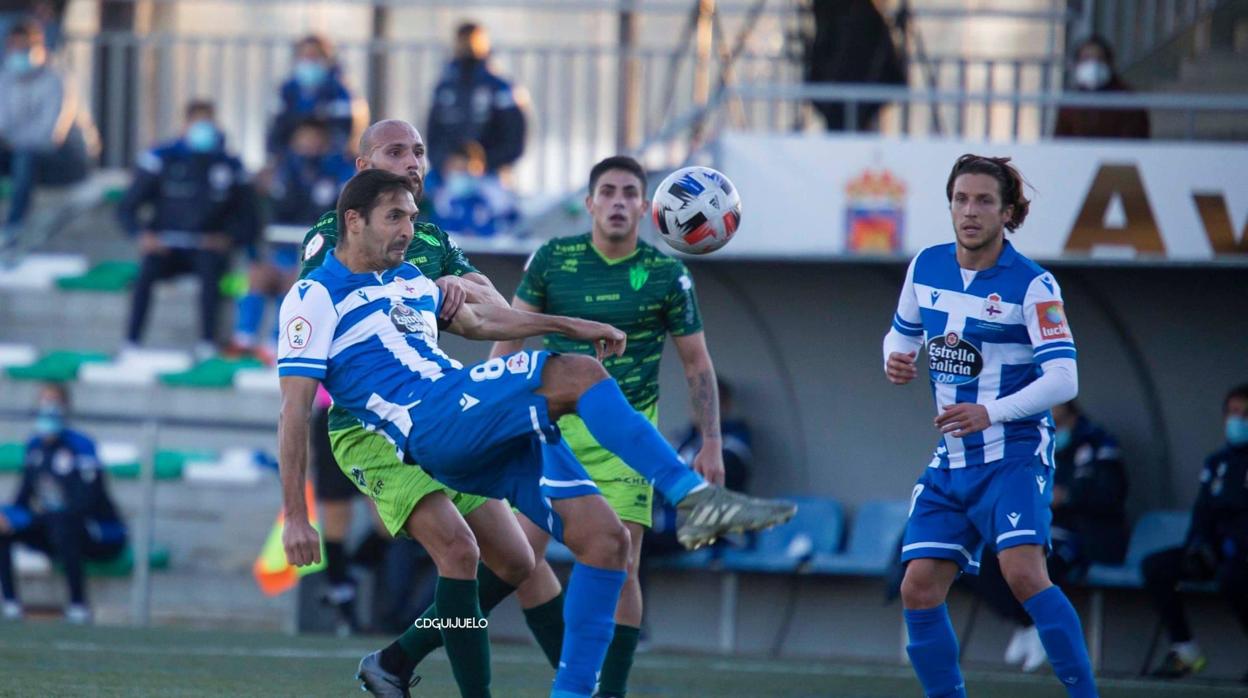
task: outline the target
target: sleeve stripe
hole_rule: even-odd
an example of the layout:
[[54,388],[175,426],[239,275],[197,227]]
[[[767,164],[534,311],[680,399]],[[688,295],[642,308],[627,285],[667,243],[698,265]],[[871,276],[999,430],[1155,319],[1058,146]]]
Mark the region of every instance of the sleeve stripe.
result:
[[895,313],[894,318],[894,323],[909,329],[915,329],[922,330],[922,323],[912,323],[906,320],[899,315]]
[[1076,351],[1075,345],[1056,346],[1050,345],[1046,345],[1033,350],[1033,356],[1046,353],[1068,351],[1072,352]]
[[895,319],[893,323],[893,328],[897,330],[900,333],[906,336],[917,337],[922,335],[923,331],[921,328],[917,329],[910,329],[899,324]]
[[280,366],[278,370],[279,377],[285,377],[289,376],[296,377],[307,377],[317,379],[323,379],[326,374],[326,370],[322,367],[309,367],[293,365]]
[[1062,359],[1076,359],[1077,355],[1076,351],[1072,349],[1065,349],[1047,353],[1042,357],[1035,357],[1038,362],[1042,364],[1053,360]]
[[1057,342],[1053,342],[1045,343],[1035,348],[1036,352],[1052,349],[1062,348],[1075,349],[1075,343],[1068,341],[1059,341]]
[[306,364],[322,366],[326,366],[328,361],[309,357],[288,357],[277,360],[279,366],[287,364]]

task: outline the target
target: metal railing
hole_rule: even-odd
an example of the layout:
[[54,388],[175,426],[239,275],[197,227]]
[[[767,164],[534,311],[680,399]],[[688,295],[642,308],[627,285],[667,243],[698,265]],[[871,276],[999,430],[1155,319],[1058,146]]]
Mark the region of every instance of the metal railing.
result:
[[1082,36],[1096,32],[1107,38],[1115,49],[1119,68],[1125,70],[1133,63],[1148,56],[1195,27],[1219,6],[1224,0],[1083,0],[1085,4],[1080,27]]

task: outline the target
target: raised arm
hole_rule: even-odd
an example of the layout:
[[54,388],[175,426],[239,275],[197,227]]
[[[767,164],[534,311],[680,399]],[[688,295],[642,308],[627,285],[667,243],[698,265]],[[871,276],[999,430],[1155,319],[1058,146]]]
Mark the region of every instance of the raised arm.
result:
[[451,332],[470,339],[495,340],[512,340],[553,333],[563,335],[572,339],[594,343],[599,360],[611,355],[623,355],[627,338],[623,331],[606,324],[574,318],[529,312],[494,305],[466,303],[452,321],[447,329]]
[[[518,339],[499,341],[495,342],[490,353],[491,358],[508,355],[522,350],[524,345],[524,338]],[[511,307],[517,310],[533,313],[540,313],[542,309],[518,297],[513,298]]]

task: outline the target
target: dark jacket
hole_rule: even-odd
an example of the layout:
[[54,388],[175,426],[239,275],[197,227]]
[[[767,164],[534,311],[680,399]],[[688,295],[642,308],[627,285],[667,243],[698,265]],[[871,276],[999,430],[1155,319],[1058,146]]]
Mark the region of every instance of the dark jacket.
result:
[[[1087,107],[1063,107],[1059,110],[1054,136],[1059,137],[1145,139],[1150,138],[1150,119],[1148,111],[1143,109],[1102,109]],[[1128,93],[1133,91],[1116,75],[1106,86],[1094,91],[1080,91],[1081,94],[1102,93]]]
[[490,70],[486,62],[454,60],[448,65],[435,89],[425,139],[428,146],[430,163],[434,169],[439,169],[450,151],[460,144],[471,141],[480,144],[485,152],[488,170],[492,172],[519,159],[524,150],[526,126],[525,118],[510,83]]
[[[723,447],[722,453],[725,472],[725,487],[740,492],[746,491],[749,479],[752,460],[752,437],[749,429],[744,421],[736,419],[721,420],[721,431]],[[691,426],[677,449],[678,454],[687,463],[691,465],[701,448],[702,442],[701,436],[696,427]]]
[[37,436],[30,439],[26,446],[25,465],[14,505],[32,515],[61,511],[82,519],[91,535],[103,542],[117,542],[125,539],[125,528],[107,491],[105,472],[96,455],[95,445],[90,438],[77,431],[65,429],[50,443]]
[[288,79],[279,90],[280,107],[271,127],[267,139],[267,151],[271,154],[279,154],[285,151],[291,137],[301,121],[313,118],[325,121],[330,128],[332,149],[341,152],[346,152],[353,127],[353,97],[341,79],[339,67],[335,66],[323,82],[314,90],[306,92],[294,78]]
[[[224,232],[241,241],[249,240],[254,234],[253,197],[242,162],[221,147],[210,153],[194,153],[179,139],[139,155],[130,188],[118,207],[118,216],[125,229],[133,235],[144,229],[166,234],[171,231],[196,234]],[[150,215],[141,220],[139,211],[146,206],[152,207]]]
[[1073,532],[1079,541],[1081,557],[1091,562],[1118,564],[1124,559],[1129,534],[1125,514],[1125,504],[1128,486],[1126,472],[1118,443],[1114,437],[1081,415],[1072,430],[1070,443],[1055,454],[1056,464],[1054,484],[1067,488],[1069,499],[1053,511],[1054,539]]
[[1194,505],[1186,547],[1209,546],[1218,554],[1224,557],[1248,555],[1248,446],[1228,446],[1207,457],[1202,470],[1200,490]]
[[355,171],[354,164],[339,152],[335,151],[321,157],[311,158],[288,153],[281,159],[275,169],[273,180],[269,193],[271,217],[274,223],[293,225],[313,225],[327,209],[334,208],[343,185],[352,177]]

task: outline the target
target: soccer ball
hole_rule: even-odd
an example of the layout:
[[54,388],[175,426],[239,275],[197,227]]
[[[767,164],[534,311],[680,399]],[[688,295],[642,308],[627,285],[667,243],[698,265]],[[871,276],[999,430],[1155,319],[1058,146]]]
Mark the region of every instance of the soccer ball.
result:
[[677,170],[663,180],[656,191],[652,205],[653,218],[660,238],[674,249],[691,254],[706,254],[721,248],[730,241],[739,226],[741,214],[740,198],[736,189],[726,176],[711,168],[696,166]]

